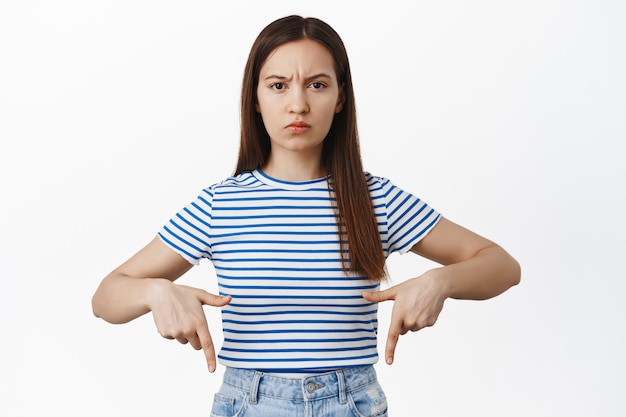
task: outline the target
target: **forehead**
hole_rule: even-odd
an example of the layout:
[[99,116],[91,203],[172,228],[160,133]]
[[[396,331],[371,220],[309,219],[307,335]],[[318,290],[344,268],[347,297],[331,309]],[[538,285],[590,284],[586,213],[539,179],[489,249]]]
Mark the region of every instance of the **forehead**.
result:
[[334,60],[329,50],[321,44],[315,41],[308,39],[304,39],[283,44],[272,51],[261,67],[260,72],[261,76],[269,74],[285,75],[292,72],[305,73],[328,73],[334,76],[335,72],[335,65]]

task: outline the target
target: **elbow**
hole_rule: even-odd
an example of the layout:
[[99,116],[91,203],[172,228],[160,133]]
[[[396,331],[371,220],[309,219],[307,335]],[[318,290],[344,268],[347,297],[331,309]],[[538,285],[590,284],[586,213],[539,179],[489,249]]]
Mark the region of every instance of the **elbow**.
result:
[[119,318],[111,309],[107,309],[103,301],[99,300],[95,295],[92,299],[92,312],[95,317],[103,320],[108,323],[113,324],[121,324],[127,322]]
[[129,320],[124,320],[119,318],[114,314],[110,311],[106,309],[104,305],[94,296],[92,299],[92,312],[95,317],[103,320],[111,324],[122,324],[127,322]]
[[519,262],[507,252],[503,248],[499,247],[500,253],[496,262],[499,266],[494,271],[498,277],[499,285],[498,283],[499,293],[503,292],[512,287],[518,285],[521,281],[521,266]]
[[113,300],[110,287],[107,283],[108,281],[107,276],[100,284],[94,293],[91,299],[92,314],[97,318],[102,319],[109,323],[115,324],[115,309],[112,310]]
[[502,247],[498,247],[499,251],[499,274],[501,278],[501,283],[505,286],[504,290],[517,285],[521,282],[521,266],[519,262],[509,253],[504,249]]
[[500,265],[497,271],[498,282],[496,293],[500,294],[517,285],[521,282],[521,266],[519,262],[508,253],[502,249],[502,255],[500,258]]
[[518,261],[511,257],[510,260],[509,275],[508,273],[509,279],[510,287],[518,285],[521,281],[521,266]]
[[102,314],[99,301],[98,294],[99,293],[95,293],[91,300],[92,311],[93,315],[97,318],[102,318]]
[[97,318],[102,319],[107,322],[113,324],[117,323],[112,313],[110,308],[107,308],[107,304],[110,305],[110,301],[98,290],[93,296],[91,300],[92,310],[93,315]]

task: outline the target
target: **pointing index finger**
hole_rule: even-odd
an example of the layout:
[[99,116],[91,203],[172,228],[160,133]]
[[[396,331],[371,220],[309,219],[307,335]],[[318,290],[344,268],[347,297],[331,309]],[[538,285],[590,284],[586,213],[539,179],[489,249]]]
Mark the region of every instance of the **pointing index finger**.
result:
[[214,372],[216,368],[216,361],[215,348],[208,327],[202,327],[197,330],[197,332],[200,342],[202,348],[205,355],[206,360],[209,372]]
[[386,363],[390,366],[394,360],[395,350],[399,337],[399,333],[393,333],[390,331],[388,335],[385,351]]
[[402,333],[403,321],[397,317],[395,309],[392,314],[388,336],[386,343],[385,352],[385,360],[388,365],[390,365],[394,362],[395,351],[399,338]]

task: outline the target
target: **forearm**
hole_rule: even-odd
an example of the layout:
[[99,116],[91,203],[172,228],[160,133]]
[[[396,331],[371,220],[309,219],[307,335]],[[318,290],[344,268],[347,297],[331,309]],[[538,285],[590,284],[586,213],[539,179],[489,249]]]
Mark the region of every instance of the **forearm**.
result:
[[119,324],[128,322],[149,312],[149,298],[158,288],[171,283],[169,280],[164,279],[142,278],[137,278],[128,276],[118,273],[111,273],[102,282],[92,298],[92,308],[95,316],[101,318],[110,323]]
[[151,311],[150,305],[159,305],[159,297],[170,292],[173,282],[193,266],[163,243],[159,238],[155,237],[151,242],[104,278],[91,300],[94,315],[112,323],[125,323]]
[[498,245],[492,245],[481,250],[469,259],[431,270],[426,274],[431,274],[435,280],[440,282],[447,297],[457,299],[483,300],[497,296],[511,287],[519,283],[521,274],[520,264]]

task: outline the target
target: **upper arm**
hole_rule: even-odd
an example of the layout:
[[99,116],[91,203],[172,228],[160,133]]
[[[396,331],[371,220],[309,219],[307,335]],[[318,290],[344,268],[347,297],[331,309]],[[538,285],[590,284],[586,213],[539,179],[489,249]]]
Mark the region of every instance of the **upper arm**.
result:
[[495,243],[443,217],[439,221],[428,234],[411,248],[411,251],[424,257],[444,265],[460,262],[469,259],[480,251],[489,247],[496,246]]
[[156,235],[153,240],[135,254],[112,272],[128,276],[139,278],[164,278],[173,281],[181,276],[190,269],[193,265],[169,247]]

